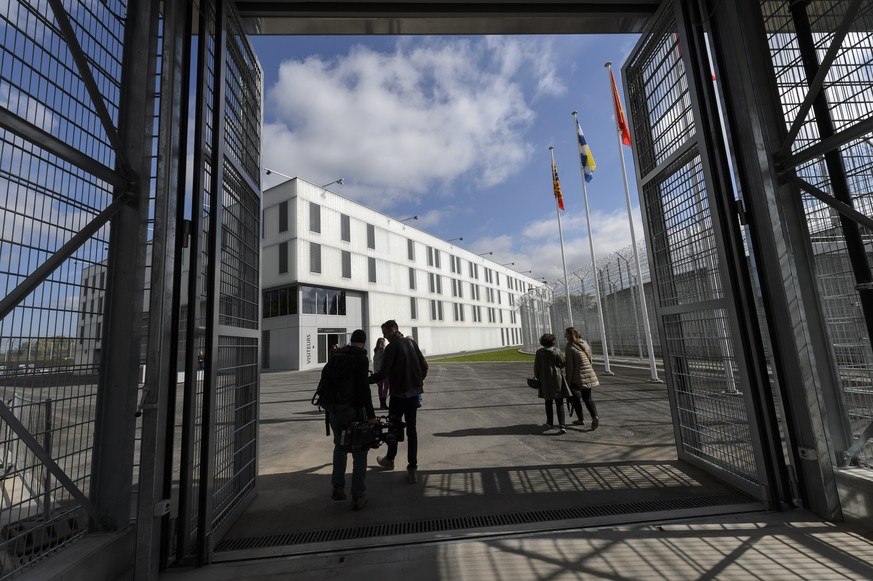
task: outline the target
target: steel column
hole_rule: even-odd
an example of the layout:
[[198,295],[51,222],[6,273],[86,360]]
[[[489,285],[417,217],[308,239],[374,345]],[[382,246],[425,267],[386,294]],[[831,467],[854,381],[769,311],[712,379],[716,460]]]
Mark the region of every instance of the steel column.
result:
[[152,241],[152,261],[150,286],[148,344],[168,347],[148,350],[146,358],[146,373],[143,399],[139,489],[137,513],[137,550],[134,574],[135,580],[154,580],[166,565],[172,483],[173,435],[177,365],[179,286],[175,283],[180,277],[182,258],[177,246],[179,198],[184,192],[184,180],[180,189],[180,176],[184,176],[185,145],[187,140],[187,130],[181,119],[187,119],[187,110],[181,109],[189,90],[187,71],[188,52],[185,47],[190,35],[189,9],[187,1],[165,4],[163,20],[162,70],[160,76],[160,99],[157,153],[157,173],[154,191],[154,227]]
[[143,313],[143,296],[148,218],[148,180],[150,164],[158,14],[159,0],[131,2],[126,19],[119,119],[119,134],[123,145],[121,155],[132,164],[131,192],[134,202],[122,208],[112,220],[108,251],[106,299],[102,336],[107,344],[111,342],[112,349],[102,349],[100,378],[96,407],[91,498],[102,514],[105,528],[118,529],[128,525],[131,517],[132,469],[134,451],[135,415],[140,363],[140,329]]

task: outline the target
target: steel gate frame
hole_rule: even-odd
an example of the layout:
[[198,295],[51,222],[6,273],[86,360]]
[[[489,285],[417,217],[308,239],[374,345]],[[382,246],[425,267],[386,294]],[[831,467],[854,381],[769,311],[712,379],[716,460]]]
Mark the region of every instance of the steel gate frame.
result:
[[[633,130],[635,160],[658,322],[679,457],[778,508],[780,500],[790,498],[767,373],[762,337],[753,313],[743,306],[755,304],[743,249],[724,143],[720,136],[718,103],[711,80],[701,8],[696,1],[677,0],[664,2],[622,69]],[[678,188],[691,183],[691,195],[686,198]],[[696,265],[701,255],[710,257],[708,264]]]

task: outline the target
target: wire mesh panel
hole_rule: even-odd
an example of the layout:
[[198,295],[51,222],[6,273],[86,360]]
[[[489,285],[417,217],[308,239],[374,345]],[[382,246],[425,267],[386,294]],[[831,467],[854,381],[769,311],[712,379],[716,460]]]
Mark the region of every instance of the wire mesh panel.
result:
[[[5,1],[0,18],[0,295],[6,296],[22,287],[26,297],[0,319],[0,394],[2,405],[81,492],[89,493],[98,373],[104,344],[101,340],[107,273],[108,225],[83,241],[70,258],[62,261],[42,282],[26,289],[20,285],[111,203],[116,154],[110,134],[118,119],[125,1],[63,2],[66,11],[58,14],[46,3]],[[11,576],[28,564],[70,543],[87,531],[87,517],[68,489],[59,483],[32,448],[8,422],[0,421],[0,470],[3,490],[0,505],[0,578]],[[81,68],[83,61],[100,93],[99,107],[89,91]]]
[[679,25],[671,1],[662,6],[649,34],[643,38],[624,69],[629,93],[628,103],[635,130],[635,148],[651,263],[650,268],[670,392],[680,456],[704,465],[727,480],[751,492],[761,493],[761,478],[747,404],[742,387],[747,380],[740,370],[734,345],[731,310],[720,267],[719,241],[714,226],[706,168],[693,113],[694,107],[679,40]]
[[225,521],[236,505],[246,494],[254,490],[257,473],[257,412],[259,377],[258,344],[257,338],[246,338],[221,336],[219,341],[218,382],[217,386],[215,435],[216,439],[213,492],[214,507],[213,525],[216,529]]
[[[858,457],[842,459],[873,470],[873,445],[861,437],[873,421],[873,353],[860,301],[845,231],[838,212],[812,195],[804,194],[803,201],[810,237],[819,296],[834,357],[841,395],[851,434],[858,446]],[[873,4],[862,2],[856,14],[851,15],[849,30],[839,44],[823,82],[827,116],[835,132],[847,132],[854,135],[837,147],[853,209],[873,218],[873,132],[857,131],[857,126],[873,118],[873,76],[870,69],[870,57],[873,47]],[[790,128],[799,112],[810,83],[798,39],[799,32],[789,2],[762,2],[773,71],[780,97],[786,128]],[[818,62],[823,62],[851,4],[847,1],[809,3],[805,8]],[[836,188],[824,154],[819,154],[793,168],[796,175],[828,195],[835,196]],[[816,110],[812,109],[802,119],[791,152],[796,155],[820,146],[823,139]],[[868,264],[873,263],[871,252],[873,233],[861,226],[860,236]]]
[[[210,126],[204,133],[207,154],[204,163],[205,184],[221,181],[217,186],[207,186],[203,200],[204,239],[216,238],[218,255],[201,257],[204,265],[215,262],[201,271],[206,280],[214,273],[218,280],[204,283],[203,301],[209,303],[209,289],[217,289],[215,319],[203,319],[207,340],[212,337],[216,359],[209,375],[198,387],[197,402],[208,407],[197,418],[196,439],[210,439],[200,450],[212,449],[211,456],[199,458],[199,465],[208,469],[210,482],[201,481],[198,495],[210,490],[209,503],[200,502],[199,507],[210,506],[207,513],[192,515],[205,530],[196,531],[199,539],[210,537],[209,546],[198,546],[201,556],[216,542],[256,490],[257,462],[257,409],[259,378],[259,358],[258,353],[260,312],[259,271],[260,239],[260,170],[261,70],[232,5],[223,5],[227,17],[222,20],[209,2],[209,20],[217,25],[207,50],[209,86],[205,92],[210,120],[218,113],[222,119],[221,127]],[[225,81],[221,92],[213,82],[220,77]],[[218,21],[226,22],[226,30],[217,30]],[[215,102],[218,95],[224,95],[224,103]],[[211,318],[210,308],[201,310]],[[223,54],[218,53],[220,47],[226,47]]]

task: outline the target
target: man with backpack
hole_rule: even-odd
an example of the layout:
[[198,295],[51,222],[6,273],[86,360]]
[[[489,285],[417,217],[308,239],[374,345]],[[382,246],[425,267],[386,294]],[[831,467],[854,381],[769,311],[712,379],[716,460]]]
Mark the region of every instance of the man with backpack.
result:
[[[369,377],[369,383],[375,383],[387,377],[389,381],[389,416],[405,420],[408,450],[407,481],[411,483],[417,483],[417,439],[416,414],[419,403],[419,397],[423,392],[423,383],[428,371],[428,365],[416,342],[399,332],[396,321],[390,320],[382,324],[383,335],[389,342],[385,348],[380,370]],[[397,441],[389,442],[386,456],[377,458],[377,464],[388,470],[393,470],[398,448]]]
[[366,333],[359,329],[352,333],[349,345],[335,350],[325,366],[313,402],[325,410],[330,427],[333,431],[334,442],[331,499],[336,500],[346,500],[345,477],[348,453],[352,453],[353,463],[351,492],[354,510],[361,510],[367,502],[365,482],[368,446],[352,448],[350,435],[352,422],[366,422],[371,426],[377,423],[368,383],[369,362],[365,348]]

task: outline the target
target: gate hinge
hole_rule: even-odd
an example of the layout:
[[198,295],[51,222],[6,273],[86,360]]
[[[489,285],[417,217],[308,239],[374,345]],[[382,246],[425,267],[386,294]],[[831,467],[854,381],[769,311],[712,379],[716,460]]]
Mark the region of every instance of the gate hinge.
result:
[[157,517],[163,516],[170,513],[170,499],[163,499],[154,504],[153,515]]

